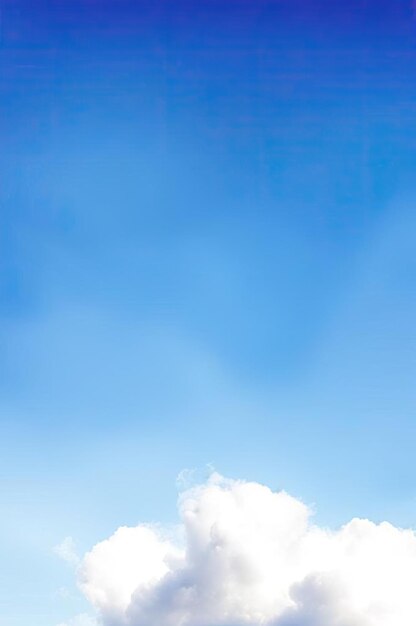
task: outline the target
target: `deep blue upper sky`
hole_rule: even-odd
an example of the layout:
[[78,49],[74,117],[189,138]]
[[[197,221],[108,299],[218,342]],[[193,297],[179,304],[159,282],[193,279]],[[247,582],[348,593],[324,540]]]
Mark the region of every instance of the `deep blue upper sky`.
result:
[[143,519],[170,519],[174,509],[173,481],[179,470],[212,462],[222,473],[265,481],[316,503],[323,521],[337,524],[354,515],[389,518],[400,524],[413,524],[416,512],[414,487],[415,341],[414,267],[416,128],[416,34],[411,0],[307,1],[55,1],[3,0],[1,9],[0,306],[1,475],[4,480],[3,542],[14,566],[0,571],[7,626],[54,626],[74,611],[53,596],[62,572],[49,550],[66,535],[73,535],[84,549],[119,525]]
[[[72,299],[83,292],[132,309],[166,310],[188,329],[215,343],[226,358],[237,358],[242,370],[248,362],[268,371],[280,365],[272,355],[289,347],[293,358],[308,347],[352,261],[352,255],[394,194],[412,178],[412,138],[415,63],[412,12],[409,2],[292,2],[285,2],[92,2],[4,3],[3,18],[2,124],[3,138],[5,266],[2,305],[5,316],[28,315],[45,303],[45,289]],[[195,263],[193,254],[206,255]],[[291,367],[285,355],[283,368]]]

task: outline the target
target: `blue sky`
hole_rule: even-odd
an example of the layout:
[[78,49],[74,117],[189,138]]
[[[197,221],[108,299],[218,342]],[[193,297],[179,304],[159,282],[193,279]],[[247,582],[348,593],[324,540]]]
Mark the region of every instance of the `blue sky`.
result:
[[240,1],[115,2],[3,0],[1,20],[1,154],[0,359],[1,419],[0,626],[54,626],[85,607],[66,568],[52,548],[70,534],[83,551],[121,525],[146,520],[173,521],[176,475],[184,468],[203,468],[210,462],[225,475],[261,480],[319,505],[318,520],[334,526],[357,514],[414,526],[416,514],[414,441],[415,433],[415,295],[414,291],[416,34],[411,1]]

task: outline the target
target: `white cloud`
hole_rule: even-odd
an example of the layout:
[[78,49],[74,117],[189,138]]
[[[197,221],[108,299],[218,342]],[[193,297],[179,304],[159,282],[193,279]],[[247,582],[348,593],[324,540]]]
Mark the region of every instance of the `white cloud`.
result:
[[72,537],[68,536],[58,545],[54,547],[55,554],[72,566],[78,566],[80,559],[76,552],[76,548],[75,543]]
[[335,532],[312,525],[310,511],[303,503],[283,492],[275,493],[258,483],[226,480],[215,474],[205,484],[188,490],[180,496],[181,540],[175,542],[159,528],[142,525],[134,528],[121,527],[109,539],[98,544],[85,556],[80,569],[80,587],[108,626],[414,626],[416,622],[416,536],[412,531],[399,529],[387,523],[375,524],[367,520],[355,519]]

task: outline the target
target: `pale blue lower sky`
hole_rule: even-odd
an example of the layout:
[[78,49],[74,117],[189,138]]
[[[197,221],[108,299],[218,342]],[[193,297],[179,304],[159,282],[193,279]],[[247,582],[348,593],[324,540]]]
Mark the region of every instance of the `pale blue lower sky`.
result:
[[[339,288],[322,326],[296,369],[292,363],[288,373],[270,374],[261,381],[252,381],[248,373],[221,356],[212,342],[204,342],[164,314],[160,319],[142,316],[85,301],[64,303],[58,299],[28,318],[7,322],[3,341],[7,358],[7,386],[4,391],[1,464],[3,509],[2,552],[9,565],[1,570],[3,624],[24,625],[29,601],[32,624],[52,624],[84,607],[74,588],[73,574],[51,549],[67,535],[74,537],[81,552],[119,526],[144,520],[175,522],[176,476],[183,467],[201,469],[209,462],[226,475],[263,481],[275,488],[284,488],[316,506],[319,521],[335,526],[357,515],[379,520],[385,518],[404,526],[415,524],[414,453],[414,297],[411,290],[414,220],[410,197],[397,199],[378,222],[354,257],[348,277]],[[71,595],[62,597],[59,588],[68,586]]]

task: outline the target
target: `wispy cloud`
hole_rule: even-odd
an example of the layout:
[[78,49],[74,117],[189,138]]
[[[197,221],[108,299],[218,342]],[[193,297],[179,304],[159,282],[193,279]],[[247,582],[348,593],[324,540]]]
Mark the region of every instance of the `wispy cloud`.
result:
[[58,626],[97,626],[97,622],[96,619],[85,613],[83,613],[73,618],[66,622],[58,624]]
[[70,565],[75,567],[79,565],[80,559],[76,551],[76,547],[75,542],[72,537],[68,536],[58,545],[54,547],[54,553]]
[[228,480],[214,473],[205,484],[188,489],[179,498],[182,540],[175,545],[163,528],[140,525],[134,528],[121,527],[108,539],[98,544],[84,557],[80,569],[80,587],[100,615],[105,626],[234,626],[265,624],[271,626],[410,626],[416,623],[413,582],[416,578],[416,537],[413,531],[399,529],[386,522],[377,524],[365,519],[354,519],[335,532],[313,525],[310,520],[311,511],[304,503],[284,492],[274,492],[259,483]]

